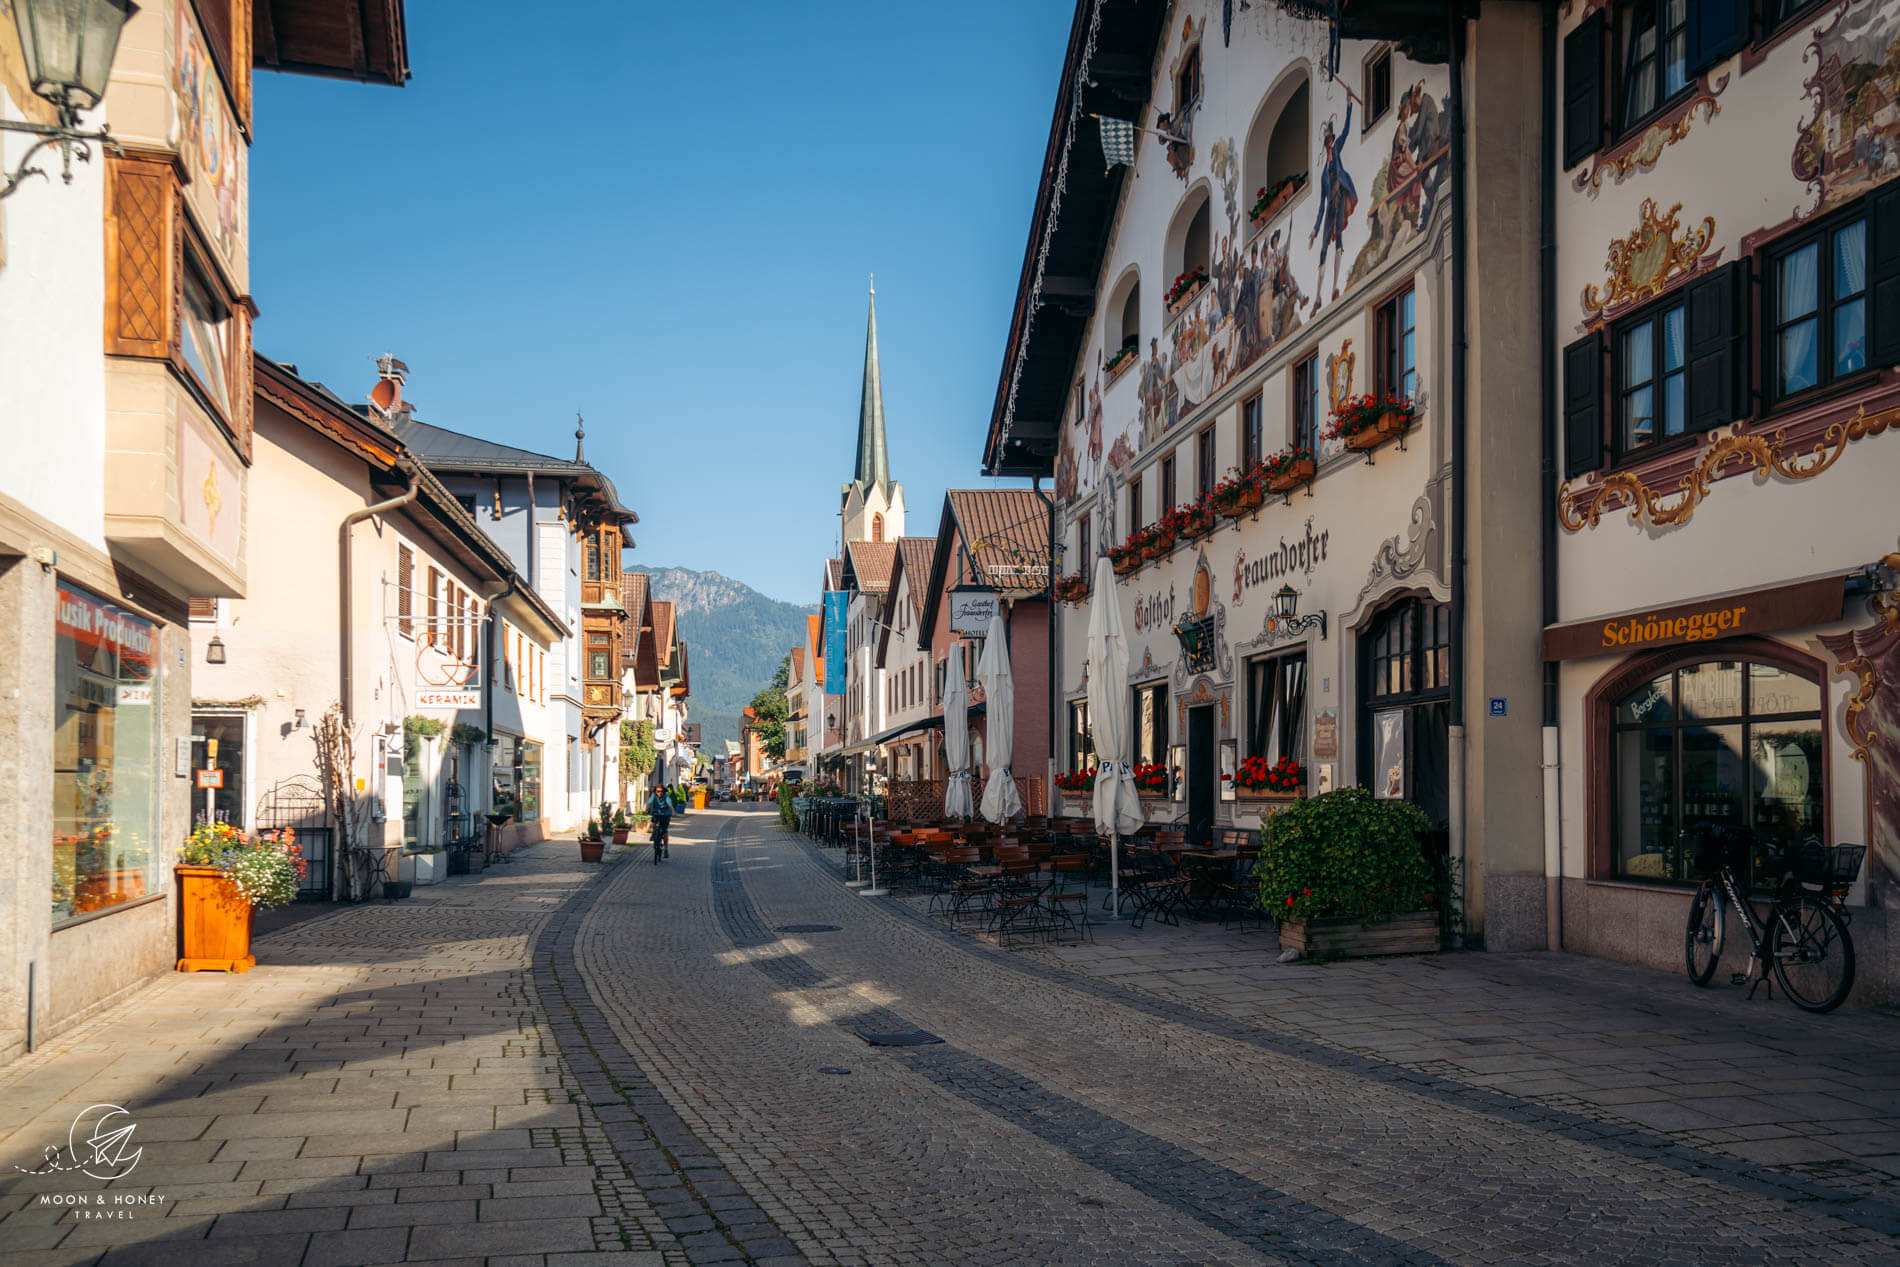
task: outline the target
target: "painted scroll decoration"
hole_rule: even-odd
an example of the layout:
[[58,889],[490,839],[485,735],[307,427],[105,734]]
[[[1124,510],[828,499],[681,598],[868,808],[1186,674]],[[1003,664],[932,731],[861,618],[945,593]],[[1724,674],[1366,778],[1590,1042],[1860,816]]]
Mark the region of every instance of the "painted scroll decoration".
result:
[[[1627,150],[1619,147],[1606,154],[1593,166],[1579,172],[1572,187],[1594,198],[1601,190],[1605,178],[1609,177],[1613,184],[1620,185],[1634,173],[1653,171],[1669,146],[1686,138],[1690,133],[1698,110],[1705,125],[1721,111],[1714,93],[1705,93],[1694,97],[1681,112],[1658,120],[1647,128]],[[1725,75],[1720,82],[1724,86],[1728,80]]]
[[1610,243],[1605,265],[1608,276],[1604,285],[1587,284],[1582,291],[1582,305],[1591,326],[1604,323],[1718,263],[1722,250],[1708,250],[1715,233],[1715,218],[1706,215],[1699,225],[1685,229],[1681,221],[1682,203],[1673,204],[1666,213],[1660,212],[1655,199],[1645,198],[1640,207],[1640,222],[1631,233]]

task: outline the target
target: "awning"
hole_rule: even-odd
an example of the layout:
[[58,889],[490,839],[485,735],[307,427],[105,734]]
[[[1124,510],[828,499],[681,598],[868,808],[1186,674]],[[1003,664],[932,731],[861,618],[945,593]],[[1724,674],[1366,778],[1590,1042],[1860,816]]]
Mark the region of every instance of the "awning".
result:
[[884,731],[867,741],[867,747],[874,747],[908,735],[931,729],[941,729],[945,721],[940,714],[921,719]]
[[1764,589],[1716,595],[1668,607],[1636,610],[1544,628],[1543,648],[1545,661],[1616,655],[1634,651],[1711,642],[1724,638],[1832,623],[1840,619],[1844,611],[1846,576],[1835,574]]

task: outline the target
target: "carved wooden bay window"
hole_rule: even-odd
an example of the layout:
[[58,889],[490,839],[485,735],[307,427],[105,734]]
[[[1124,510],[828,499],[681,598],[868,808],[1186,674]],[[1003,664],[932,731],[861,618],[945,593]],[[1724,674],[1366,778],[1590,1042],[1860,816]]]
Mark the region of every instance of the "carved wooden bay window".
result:
[[217,256],[186,210],[180,164],[174,155],[130,150],[122,157],[106,158],[105,352],[109,355],[167,362],[180,383],[199,400],[248,463],[252,452],[252,322],[257,312],[249,296],[239,294],[217,265]]

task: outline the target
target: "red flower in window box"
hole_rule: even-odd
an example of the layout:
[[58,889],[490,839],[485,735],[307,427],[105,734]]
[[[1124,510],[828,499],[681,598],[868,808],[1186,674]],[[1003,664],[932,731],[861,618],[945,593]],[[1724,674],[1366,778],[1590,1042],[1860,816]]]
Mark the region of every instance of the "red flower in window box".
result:
[[1292,757],[1284,757],[1272,762],[1260,757],[1249,757],[1241,761],[1232,779],[1238,793],[1252,799],[1287,799],[1302,796],[1307,780],[1306,770]]
[[1159,763],[1144,763],[1133,766],[1132,775],[1138,794],[1144,797],[1164,797],[1168,795],[1169,787],[1168,771],[1164,765]]

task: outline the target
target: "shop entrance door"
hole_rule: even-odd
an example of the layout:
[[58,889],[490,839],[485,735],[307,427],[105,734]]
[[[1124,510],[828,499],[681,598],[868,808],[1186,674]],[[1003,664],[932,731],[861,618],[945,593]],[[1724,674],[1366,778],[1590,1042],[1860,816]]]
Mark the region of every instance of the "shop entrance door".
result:
[[199,770],[215,768],[220,772],[222,782],[216,788],[199,791],[194,787],[192,814],[193,822],[209,818],[242,831],[247,829],[244,810],[246,802],[247,731],[248,713],[218,713],[198,712],[192,718],[193,767]]
[[1205,846],[1212,841],[1217,796],[1214,706],[1193,707],[1188,713],[1188,815],[1187,840],[1195,846]]

